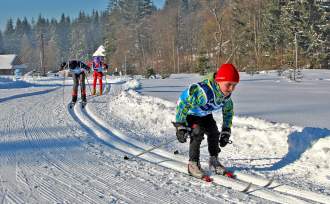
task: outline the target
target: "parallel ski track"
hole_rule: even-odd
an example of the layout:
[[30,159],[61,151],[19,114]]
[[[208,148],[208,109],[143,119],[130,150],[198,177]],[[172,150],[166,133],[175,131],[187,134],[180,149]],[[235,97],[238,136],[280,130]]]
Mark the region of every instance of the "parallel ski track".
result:
[[[64,180],[49,176],[32,164],[23,162],[16,166],[19,170],[16,179],[21,183],[26,183],[26,178],[19,171],[33,172],[32,178],[29,178],[30,184],[36,186],[36,190],[45,200],[53,202],[62,202],[69,199],[72,202],[77,202],[82,203],[86,202],[93,203],[106,203],[106,200],[97,199],[97,192],[91,191],[86,192],[86,194],[91,192],[94,197],[92,199],[86,195],[77,196],[80,192],[80,188],[84,186],[84,184],[80,179],[72,180],[71,181],[80,186],[73,188],[67,184],[68,178],[72,177],[72,172],[67,171],[65,175],[67,175]],[[37,114],[38,112],[37,107],[45,107],[42,109],[48,113],[43,112],[42,114],[52,114],[46,111],[49,110],[40,102],[36,102],[33,106],[23,110],[18,107],[18,111],[14,113],[22,113],[22,125],[15,123],[9,123],[13,120],[4,120],[9,121],[7,127],[4,132],[4,137],[9,135],[10,132],[20,130],[23,126],[24,139],[23,137],[21,146],[32,147],[37,150],[41,158],[45,160],[47,164],[56,166],[55,161],[50,159],[49,158],[50,153],[39,148],[43,145],[51,145],[47,139],[59,139],[49,134],[43,127],[45,121],[41,121]],[[4,187],[7,191],[4,197],[5,200],[10,203],[26,203],[27,199],[14,192],[18,192],[11,185],[7,185]],[[0,156],[5,156],[8,161],[15,164],[17,160],[15,154],[10,151],[6,151]],[[65,151],[65,148],[53,149],[57,152]],[[52,182],[58,182],[58,187],[54,189]],[[66,164],[71,166],[74,164]],[[89,172],[87,170],[82,172]],[[48,102],[52,102],[49,99]],[[46,177],[48,181],[44,179]],[[15,117],[10,115],[10,117]]]
[[[20,104],[15,113],[6,118],[3,133],[4,138],[8,140],[8,133],[19,130],[19,134],[20,145],[29,148],[35,157],[26,161],[22,160],[24,154],[8,151],[0,152],[1,157],[1,161],[10,162],[16,165],[16,179],[17,183],[3,184],[3,194],[6,194],[2,199],[4,203],[25,203],[29,202],[38,203],[61,203],[65,202],[74,203],[109,203],[113,199],[115,201],[133,203],[169,203],[173,202],[184,203],[217,203],[222,199],[203,198],[197,199],[191,196],[188,192],[180,194],[180,198],[169,195],[170,189],[166,191],[158,191],[151,188],[149,184],[139,180],[128,181],[113,173],[118,171],[104,155],[96,160],[104,166],[96,165],[88,165],[84,161],[75,159],[75,154],[85,154],[87,158],[95,160],[96,156],[92,153],[104,151],[96,146],[90,146],[86,137],[82,142],[80,138],[70,136],[69,138],[59,137],[62,132],[58,133],[49,132],[48,127],[56,127],[57,118],[52,115],[64,110],[62,104],[55,103],[58,92],[48,94],[49,97],[39,100],[35,103],[29,103],[25,104],[23,99],[14,102]],[[51,149],[43,148],[44,146],[49,147],[54,142],[62,142],[67,139],[70,139],[74,141],[81,142],[81,146],[71,151],[64,147],[58,146]],[[68,117],[67,125],[70,129],[74,118]],[[18,118],[22,118],[20,122],[12,123],[10,122]],[[63,133],[68,131],[75,132],[75,127],[70,130],[64,130]],[[50,116],[46,121],[44,115]],[[11,141],[1,141],[4,144]],[[22,195],[17,189],[21,189]],[[94,136],[91,140],[95,141]],[[16,154],[20,156],[17,159]],[[114,149],[110,151],[118,151]]]
[[[7,108],[13,108],[13,113],[7,116],[6,120],[3,120],[4,125],[5,123],[4,134],[0,136],[6,140],[1,143],[6,146],[12,146],[12,142],[17,142],[13,141],[7,140],[10,138],[9,135],[17,134],[16,137],[21,133],[23,135],[19,138],[18,142],[21,142],[20,146],[24,146],[29,144],[29,142],[25,140],[26,134],[25,126],[24,117],[25,112],[20,111],[24,111],[19,107],[24,103],[19,100],[17,105],[13,107],[7,106]],[[13,193],[18,192],[21,188],[21,186],[18,186],[14,183],[5,183],[8,185],[4,185],[6,192],[2,202],[7,203],[25,203],[29,199],[22,194]],[[10,172],[16,175],[16,179],[19,180],[17,173],[18,164],[17,163],[17,153],[12,151],[6,151],[1,153],[1,161],[7,160],[7,165],[15,167],[16,172]],[[19,121],[12,122],[16,120]]]
[[[280,183],[275,180],[269,184],[269,180],[259,176],[255,176],[247,174],[240,172],[236,172],[237,178],[240,180],[255,184],[251,189],[247,192],[250,193],[264,189],[270,189],[285,195],[292,196],[296,198],[300,198],[306,201],[310,202],[314,201],[320,203],[330,203],[330,196],[328,196],[314,192],[293,187],[286,184]],[[136,145],[144,149],[148,149],[152,146],[147,145],[132,138],[130,138],[121,133],[112,127],[106,122],[101,119],[88,107],[86,107],[87,114],[102,127],[106,129],[111,132],[111,131],[124,140],[128,141],[128,143]],[[157,149],[151,152],[179,161],[184,162],[188,160],[181,155],[175,155],[166,151],[159,149]]]
[[[128,197],[134,197],[133,201],[130,202],[135,203],[139,203],[138,200],[144,199],[142,200],[146,203],[172,203],[174,198],[175,202],[182,203],[217,203],[220,201],[214,201],[214,199],[203,198],[199,200],[196,200],[196,197],[192,197],[189,193],[184,193],[180,194],[180,197],[172,197],[167,194],[161,193],[162,192],[157,193],[157,191],[154,191],[150,186],[146,185],[142,182],[136,182],[138,183],[128,185],[125,183],[122,184],[122,180],[117,180],[117,181],[114,185],[110,186],[109,187],[109,188],[116,189],[121,189],[119,190],[124,191],[131,196]],[[103,165],[107,165],[105,169],[112,168],[116,170],[115,168],[111,167],[111,163],[110,163],[103,161]],[[68,109],[70,113],[75,118],[77,117],[76,116],[72,110],[73,109],[68,108]],[[111,182],[113,182],[113,176],[111,175],[107,175],[111,178]],[[81,106],[75,106],[75,108],[74,109],[81,108]],[[106,175],[105,175],[101,177],[106,177],[108,176]],[[83,127],[87,128],[84,124]],[[227,200],[223,198],[222,198],[220,199]],[[96,171],[98,170],[93,170]]]
[[[49,132],[41,126],[44,121],[41,121],[36,115],[32,115],[26,123],[32,124],[31,129],[29,132],[30,140],[35,142],[35,148],[39,149],[46,164],[55,168],[63,174],[59,177],[51,176],[38,169],[34,166],[29,168],[29,166],[25,167],[27,169],[31,172],[32,171],[38,172],[38,175],[43,175],[42,178],[46,178],[50,181],[45,183],[45,180],[38,180],[38,176],[34,177],[33,181],[37,182],[38,187],[37,189],[44,195],[46,200],[57,202],[62,202],[66,200],[73,202],[86,203],[84,202],[93,203],[106,203],[106,199],[103,199],[98,196],[102,190],[106,189],[105,186],[99,187],[99,186],[91,188],[86,187],[86,183],[79,178],[88,177],[95,179],[94,175],[90,175],[88,168],[79,168],[80,172],[72,171],[72,167],[86,166],[79,161],[71,160],[69,161],[64,159],[59,162],[57,161],[59,158],[50,153],[39,148],[43,145],[52,145],[47,139],[51,139],[61,141],[60,139],[49,134]],[[53,149],[56,152],[63,152],[67,151],[65,148],[57,147]],[[124,196],[114,195],[124,200],[128,199]],[[56,183],[56,188],[52,187],[51,181]],[[88,189],[88,191],[84,192],[80,189]],[[44,110],[49,110],[49,108],[44,107]],[[102,180],[103,184],[108,182]],[[34,112],[39,110],[30,110]],[[42,113],[45,114],[52,114],[50,113]],[[33,124],[34,123],[37,119],[37,123]],[[107,198],[106,194],[104,197]],[[72,184],[74,185],[67,185]],[[64,189],[66,190],[59,190]]]
[[[136,154],[146,149],[147,145],[139,142],[132,139],[126,140],[129,139],[118,131],[112,128],[107,124],[96,117],[89,109],[88,104],[85,108],[86,110],[77,107],[74,109],[75,117],[79,118],[80,121],[92,131],[102,140],[110,145],[127,153]],[[142,158],[165,167],[176,169],[175,170],[186,173],[185,169],[186,165],[182,160],[175,157],[171,154],[161,150],[154,151],[154,152],[146,154],[140,158]],[[292,196],[282,194],[274,190],[263,188],[259,190],[260,186],[254,184],[251,189],[258,189],[258,191],[253,191],[249,194],[268,200],[281,203],[308,203],[303,199]],[[241,181],[235,180],[220,176],[214,176],[214,182],[218,184],[238,190],[242,190],[249,183]]]
[[[33,182],[36,189],[44,199],[50,201],[54,202],[73,201],[77,201],[82,202],[85,200],[91,202],[94,201],[87,196],[88,195],[77,196],[79,193],[79,189],[72,188],[65,183],[67,182],[57,182],[58,188],[53,187],[54,180],[60,181],[54,178],[50,179],[43,171],[38,169],[38,166],[29,164],[25,164],[22,166],[22,170],[28,170],[28,172],[34,172],[33,176],[32,174],[33,179],[28,178]],[[29,110],[29,114],[24,113],[26,119],[25,123],[29,125],[29,130],[26,134],[27,140],[34,143],[29,145],[38,151],[40,158],[38,159],[43,159],[46,163],[52,165],[51,160],[47,157],[51,153],[44,151],[41,147],[44,145],[51,145],[51,143],[47,140],[52,139],[56,140],[58,138],[55,138],[46,131],[43,125],[45,125],[45,121],[41,121],[37,113],[43,106],[43,113],[41,114],[46,114],[50,115],[49,108],[47,109],[44,104],[40,102],[34,106]],[[61,149],[65,152],[65,148],[54,148],[54,150],[60,152]],[[51,103],[51,100],[46,101]]]

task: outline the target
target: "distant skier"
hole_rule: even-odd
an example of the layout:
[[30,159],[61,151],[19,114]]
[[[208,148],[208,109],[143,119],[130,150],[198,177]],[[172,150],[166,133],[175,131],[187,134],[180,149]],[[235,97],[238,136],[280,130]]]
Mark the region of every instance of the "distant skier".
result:
[[[221,151],[220,147],[225,147],[230,141],[231,130],[233,115],[233,103],[230,97],[236,86],[239,82],[239,74],[236,68],[231,64],[224,64],[219,67],[218,71],[209,78],[192,85],[183,91],[178,101],[176,109],[176,121],[175,123],[177,139],[182,143],[186,142],[190,134],[188,173],[197,178],[203,178],[205,173],[200,164],[200,146],[205,134],[207,135],[208,149],[210,155],[209,162],[210,169],[214,169],[216,174],[225,175],[230,177],[234,176],[218,161],[218,155]],[[211,112],[222,109],[223,119],[222,129],[220,133],[216,123]]]
[[105,63],[104,62],[104,56],[93,56],[93,61],[88,63],[88,66],[92,68],[93,70],[93,88],[92,95],[96,95],[96,91],[97,81],[99,81],[99,95],[102,95],[103,87],[103,83],[102,79],[105,71],[106,73],[108,69],[108,65]]
[[97,50],[93,53],[92,61],[88,63],[88,66],[92,68],[93,70],[93,88],[92,95],[95,95],[96,93],[96,89],[97,81],[99,81],[99,95],[102,95],[103,91],[103,85],[102,78],[104,74],[104,72],[107,72],[108,70],[108,66],[105,62],[104,64],[104,59],[106,55],[105,53],[105,49],[103,45],[100,45]]
[[72,75],[73,82],[72,98],[71,105],[74,105],[77,101],[78,89],[79,83],[80,81],[81,87],[81,97],[82,103],[87,103],[86,92],[86,86],[85,82],[86,76],[86,72],[89,72],[91,68],[82,62],[77,60],[71,60],[67,62],[63,62],[61,65],[61,70],[65,69],[69,69],[69,70]]

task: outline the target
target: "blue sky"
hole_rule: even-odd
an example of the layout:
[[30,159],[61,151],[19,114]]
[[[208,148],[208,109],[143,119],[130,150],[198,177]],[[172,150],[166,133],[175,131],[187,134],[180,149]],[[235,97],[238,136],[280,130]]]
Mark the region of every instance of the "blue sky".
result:
[[[45,17],[50,18],[54,18],[59,19],[60,15],[63,13],[72,17],[76,17],[81,9],[82,10],[90,14],[93,9],[98,10],[104,10],[107,6],[109,0],[0,0],[0,30],[4,30],[6,22],[10,17],[14,20],[19,17],[24,19],[25,15],[30,22],[32,18],[36,19],[40,14]],[[157,7],[161,7],[164,3],[165,0],[153,0]]]

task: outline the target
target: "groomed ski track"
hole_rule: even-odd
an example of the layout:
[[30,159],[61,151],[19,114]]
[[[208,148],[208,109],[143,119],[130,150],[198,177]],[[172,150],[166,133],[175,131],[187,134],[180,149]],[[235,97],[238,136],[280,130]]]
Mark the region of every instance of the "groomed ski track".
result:
[[[192,191],[186,190],[194,186],[182,179],[165,185],[176,172],[172,171],[163,172],[164,168],[147,163],[141,166],[122,161],[121,152],[100,142],[87,131],[68,113],[67,108],[59,99],[62,89],[49,89],[49,87],[39,87],[34,88],[2,90],[1,95],[13,95],[10,99],[0,103],[1,112],[0,117],[0,138],[1,142],[0,157],[0,203],[132,203],[136,204],[143,203],[233,203],[243,200],[248,201],[252,200],[256,203],[255,199],[251,199],[247,197],[229,198],[220,194],[221,191],[210,189],[211,194],[196,190]],[[179,192],[174,189],[181,187]]]
[[[324,203],[329,203],[330,198],[324,195],[302,190],[283,184],[277,183],[276,181],[270,182],[266,179],[237,172],[237,180],[232,179],[221,176],[213,176],[215,184],[219,185],[219,189],[224,186],[239,191],[241,191],[247,187],[251,182],[252,184],[247,193],[248,194],[278,203],[309,203],[313,202]],[[80,106],[76,106],[73,110],[68,109],[73,118],[74,118],[78,121],[89,131],[93,133],[101,140],[105,143],[131,156],[142,152],[152,147],[126,136],[118,130],[115,129],[101,119],[96,116],[87,105],[83,110]],[[186,167],[187,158],[178,155],[174,155],[161,149],[157,149],[141,156],[142,159],[161,166],[175,170],[182,173],[187,174]],[[140,160],[137,157],[136,160]]]
[[[62,88],[47,86],[37,87],[2,89],[0,103],[1,112],[0,117],[0,146],[0,203],[152,203],[274,203],[293,203],[314,202],[329,203],[330,198],[320,194],[304,191],[274,182],[267,189],[260,186],[268,184],[268,180],[238,173],[240,179],[246,181],[239,184],[234,184],[236,191],[224,187],[233,181],[223,183],[216,178],[215,182],[220,184],[209,184],[181,173],[185,168],[186,158],[161,150],[156,150],[142,158],[134,161],[123,161],[124,154],[136,154],[151,147],[127,137],[93,115],[93,100],[83,111],[79,105],[73,110],[69,111],[67,105],[69,98],[69,86],[65,91],[67,95],[62,99]],[[250,188],[247,194],[239,192],[251,181],[258,185]],[[267,196],[260,196],[256,193],[264,192]],[[122,144],[122,149],[118,149],[117,143]],[[179,169],[179,172],[172,170],[172,166]],[[296,196],[287,195],[292,191]],[[164,160],[169,160],[164,168]],[[278,196],[275,201],[273,192]],[[282,188],[284,192],[276,192]],[[175,167],[178,163],[179,167]]]

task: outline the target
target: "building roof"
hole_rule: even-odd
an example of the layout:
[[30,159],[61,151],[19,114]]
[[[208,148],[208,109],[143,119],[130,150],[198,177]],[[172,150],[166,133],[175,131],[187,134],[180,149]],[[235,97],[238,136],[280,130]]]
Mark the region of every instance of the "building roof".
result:
[[106,56],[104,52],[105,52],[105,49],[103,45],[99,46],[97,50],[93,53],[93,56],[101,56],[105,57]]
[[22,63],[22,62],[18,56],[14,54],[9,54],[7,55],[0,55],[0,70],[6,70],[20,68],[26,68],[26,65]]

